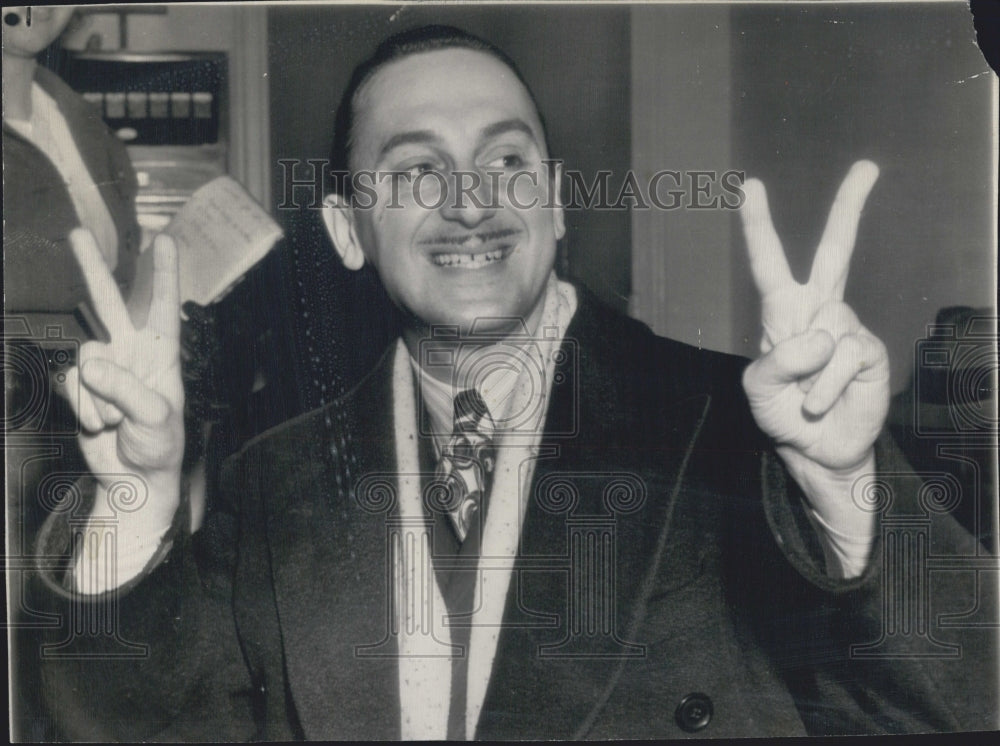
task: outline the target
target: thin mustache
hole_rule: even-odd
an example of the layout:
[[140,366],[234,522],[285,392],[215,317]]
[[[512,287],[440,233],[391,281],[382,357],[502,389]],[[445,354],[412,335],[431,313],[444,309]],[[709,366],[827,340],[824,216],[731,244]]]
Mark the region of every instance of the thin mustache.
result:
[[453,235],[433,237],[419,242],[419,245],[430,246],[438,246],[461,245],[476,237],[484,242],[493,241],[518,234],[520,231],[516,229],[499,229],[497,230],[466,233],[459,235]]

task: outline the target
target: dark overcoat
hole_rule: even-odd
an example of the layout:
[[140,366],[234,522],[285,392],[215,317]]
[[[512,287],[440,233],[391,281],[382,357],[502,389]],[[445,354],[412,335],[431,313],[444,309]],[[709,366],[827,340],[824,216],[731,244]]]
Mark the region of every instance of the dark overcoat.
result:
[[[979,619],[997,619],[987,595],[977,596],[976,544],[948,515],[921,497],[922,483],[885,439],[875,445],[882,492],[865,497],[879,513],[880,532],[867,571],[853,581],[829,578],[800,493],[751,417],[739,380],[746,361],[656,337],[642,324],[610,312],[581,289],[579,307],[563,343],[492,674],[475,735],[479,738],[665,738],[970,730],[996,728],[995,630],[952,623],[978,604]],[[288,422],[248,443],[227,465],[205,526],[191,538],[178,538],[168,560],[115,601],[116,635],[71,638],[61,650],[106,654],[102,660],[54,657],[44,663],[46,694],[63,735],[89,739],[389,739],[400,736],[398,673],[391,624],[387,538],[395,508],[392,478],[395,466],[391,353],[371,374],[339,401]],[[954,558],[952,571],[931,573],[918,563],[928,556]],[[111,659],[125,644],[146,646],[141,659]],[[69,535],[58,527],[47,535],[53,546]],[[897,549],[915,536],[912,555]],[[576,549],[598,536],[588,555]]]

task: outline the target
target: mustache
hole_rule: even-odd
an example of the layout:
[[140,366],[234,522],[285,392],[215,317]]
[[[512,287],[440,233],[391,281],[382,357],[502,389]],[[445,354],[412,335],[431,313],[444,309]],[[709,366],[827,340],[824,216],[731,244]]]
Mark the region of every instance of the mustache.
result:
[[513,228],[502,228],[493,230],[471,231],[465,231],[458,233],[439,234],[419,241],[417,245],[428,246],[454,246],[459,247],[470,241],[477,239],[482,243],[486,243],[504,239],[519,234],[521,230]]

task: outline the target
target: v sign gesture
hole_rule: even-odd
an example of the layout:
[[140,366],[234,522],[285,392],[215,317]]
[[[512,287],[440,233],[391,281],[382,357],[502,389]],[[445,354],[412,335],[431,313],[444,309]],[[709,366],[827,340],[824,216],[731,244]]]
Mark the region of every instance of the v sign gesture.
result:
[[850,473],[869,462],[872,446],[882,427],[889,405],[889,362],[884,345],[866,329],[842,299],[862,208],[877,178],[879,169],[870,161],[858,161],[852,168],[838,190],[806,284],[799,284],[792,276],[780,241],[773,227],[763,183],[751,179],[744,185],[745,199],[741,212],[753,276],[762,300],[762,356],[746,369],[743,383],[754,415],[760,428],[776,440],[778,451],[795,474],[803,459],[830,471]]
[[[89,468],[103,490],[109,490],[111,482],[127,474],[137,480],[139,499],[149,500],[142,510],[144,522],[169,527],[179,503],[181,463],[184,449],[183,396],[179,351],[180,320],[178,294],[177,251],[170,238],[158,235],[154,243],[153,296],[144,328],[135,329],[116,285],[90,232],[79,228],[70,234],[71,246],[80,265],[96,312],[111,336],[108,342],[90,341],[80,347],[78,365],[69,372],[70,379],[80,378],[81,387],[72,379],[66,389],[80,392],[79,401],[70,401],[81,422],[80,446]],[[98,499],[95,511],[107,502]]]

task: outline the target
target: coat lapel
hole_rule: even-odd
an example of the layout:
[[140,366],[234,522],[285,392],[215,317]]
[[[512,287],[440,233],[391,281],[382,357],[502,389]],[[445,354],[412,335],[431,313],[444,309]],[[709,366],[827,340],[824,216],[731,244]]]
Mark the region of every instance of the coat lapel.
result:
[[[306,739],[391,739],[399,737],[399,698],[395,640],[389,634],[389,563],[386,548],[387,519],[392,502],[371,475],[392,474],[395,467],[389,424],[391,420],[391,368],[384,359],[378,368],[343,405],[342,412],[332,405],[319,414],[313,435],[325,451],[304,462],[300,453],[290,460],[298,466],[290,478],[282,479],[280,494],[268,496],[267,526],[276,602],[280,624],[289,689]],[[323,414],[350,425],[349,442],[323,426]],[[304,450],[317,450],[312,444],[302,443]],[[338,483],[350,485],[349,491],[338,487]]]
[[[535,472],[494,664],[475,738],[523,738],[527,722],[535,738],[565,738],[584,735],[606,701],[628,661],[646,655],[642,640],[636,639],[649,591],[667,547],[672,509],[710,403],[709,395],[649,394],[650,373],[619,345],[609,344],[608,331],[586,303],[582,303],[564,341],[561,384],[553,389],[540,456]],[[397,649],[389,631],[389,558],[386,549],[388,505],[378,506],[380,474],[394,487],[395,459],[392,432],[391,355],[333,414],[349,425],[353,444],[338,443],[338,455],[327,459],[330,442],[318,418],[311,443],[301,445],[314,456],[292,453],[287,464],[273,468],[275,485],[266,486],[268,544],[290,692],[305,738],[398,738],[400,733]],[[337,488],[337,473],[351,491]]]
[[[615,372],[625,361],[594,338],[588,306],[582,304],[564,345],[563,383],[554,389],[546,422],[546,431],[523,527],[518,562],[508,596],[504,624],[476,738],[523,738],[525,723],[530,723],[533,737],[564,739],[585,734],[628,660],[646,655],[642,640],[634,639],[644,611],[644,602],[666,544],[672,507],[710,401],[708,396],[694,396],[656,406],[657,417],[666,424],[652,432],[634,419],[635,411]],[[642,438],[656,440],[653,449]]]

